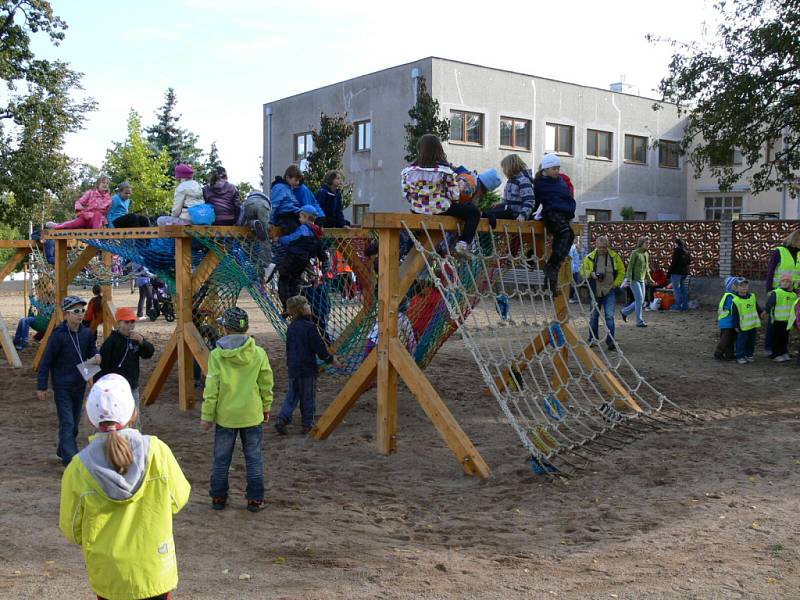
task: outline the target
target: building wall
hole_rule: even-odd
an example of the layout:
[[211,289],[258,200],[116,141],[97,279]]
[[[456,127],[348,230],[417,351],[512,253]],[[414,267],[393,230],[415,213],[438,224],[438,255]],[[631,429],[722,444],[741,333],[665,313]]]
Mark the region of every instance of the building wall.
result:
[[[412,71],[415,67],[430,82],[430,58],[366,75],[287,98],[267,103],[264,107],[264,180],[270,180],[281,174],[294,159],[294,135],[318,126],[320,113],[347,113],[348,118],[353,121],[370,119],[372,123],[372,147],[370,151],[354,153],[353,138],[348,141],[343,161],[348,180],[353,184],[354,204],[370,204],[372,211],[391,211],[406,210],[400,191],[400,172],[404,165],[404,126],[408,119],[408,112],[415,102]],[[272,111],[271,119],[267,114],[269,107]]]

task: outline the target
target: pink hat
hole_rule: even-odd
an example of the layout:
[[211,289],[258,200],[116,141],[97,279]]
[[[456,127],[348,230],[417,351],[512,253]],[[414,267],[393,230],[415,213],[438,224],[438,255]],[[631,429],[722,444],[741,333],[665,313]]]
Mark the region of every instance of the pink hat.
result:
[[190,179],[194,176],[194,171],[192,167],[188,164],[180,163],[175,168],[175,177],[181,179]]

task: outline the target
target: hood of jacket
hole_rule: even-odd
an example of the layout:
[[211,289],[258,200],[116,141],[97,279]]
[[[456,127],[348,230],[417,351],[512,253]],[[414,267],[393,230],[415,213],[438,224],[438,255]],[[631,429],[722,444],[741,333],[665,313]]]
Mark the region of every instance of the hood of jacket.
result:
[[149,450],[150,440],[149,436],[144,436],[137,430],[128,428],[119,431],[118,434],[128,439],[132,449],[133,461],[124,475],[117,472],[106,456],[105,443],[109,433],[99,433],[90,437],[90,444],[79,452],[78,456],[90,474],[97,482],[103,491],[110,499],[119,501],[131,498],[141,486],[147,469],[147,458]]
[[202,191],[202,187],[198,181],[192,180],[184,180],[177,186],[176,191],[198,198],[202,198],[203,194]]
[[256,347],[254,339],[246,334],[231,334],[220,338],[217,342],[217,347],[224,357],[229,359],[235,364],[241,365],[250,363],[256,360]]

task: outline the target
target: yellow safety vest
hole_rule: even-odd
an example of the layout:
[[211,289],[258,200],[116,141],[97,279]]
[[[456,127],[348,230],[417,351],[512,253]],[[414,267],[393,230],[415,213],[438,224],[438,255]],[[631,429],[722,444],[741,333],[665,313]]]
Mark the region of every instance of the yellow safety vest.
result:
[[792,313],[792,308],[797,298],[797,294],[792,291],[787,291],[781,288],[776,288],[773,292],[775,295],[776,300],[771,316],[773,321],[787,321]]
[[796,311],[798,303],[800,303],[800,298],[796,298],[791,307],[789,317],[787,321],[787,331],[791,331],[796,321]]
[[723,308],[727,298],[735,296],[733,293],[728,292],[722,295],[718,308],[718,320],[722,320],[730,316],[731,312],[730,309]]
[[739,316],[739,329],[742,331],[747,331],[761,327],[760,319],[756,309],[756,295],[752,293],[746,298],[742,298],[735,294],[733,302],[737,309]]
[[772,285],[773,289],[778,288],[780,281],[780,277],[782,273],[787,272],[792,273],[794,283],[796,288],[800,280],[800,253],[798,251],[797,260],[793,259],[789,250],[786,247],[782,246],[775,249],[779,252],[780,258],[779,264],[774,273]]

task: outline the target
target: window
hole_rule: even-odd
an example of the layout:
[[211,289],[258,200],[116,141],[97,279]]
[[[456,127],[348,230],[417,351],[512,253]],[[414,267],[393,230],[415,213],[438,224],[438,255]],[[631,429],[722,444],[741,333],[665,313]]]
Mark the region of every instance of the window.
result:
[[634,211],[632,220],[637,221],[643,221],[647,220],[647,213],[642,211]]
[[362,224],[364,216],[369,210],[369,204],[354,204],[353,207],[353,224],[358,225]]
[[648,138],[646,137],[631,135],[625,135],[625,151],[624,158],[626,162],[638,164],[647,164],[647,152]]
[[586,213],[587,221],[592,222],[604,222],[611,221],[611,210],[593,209],[588,209],[584,212]]
[[736,149],[730,149],[717,152],[711,151],[710,156],[710,162],[711,166],[715,167],[738,166],[742,165],[742,156],[740,151]]
[[663,140],[659,140],[659,167],[666,168],[679,168],[679,157],[680,151],[678,142]]
[[732,220],[734,214],[741,214],[742,210],[742,196],[721,195],[717,196],[705,196],[705,206],[706,220],[720,221],[725,220]]
[[309,154],[313,151],[313,140],[311,132],[303,132],[305,133],[295,134],[294,139],[294,160],[299,161],[307,158]]
[[362,121],[354,123],[354,150],[357,152],[367,151],[371,149],[371,121],[368,120]]
[[594,158],[602,158],[612,160],[612,141],[613,137],[611,132],[587,129],[587,156]]
[[570,155],[573,155],[573,135],[574,129],[572,126],[548,123],[546,125],[545,152],[553,152]]
[[461,111],[450,111],[450,141],[479,145],[483,145],[483,115],[478,113],[473,113]]
[[508,117],[501,117],[500,122],[500,146],[530,151],[531,146],[531,122],[527,120],[521,120]]

